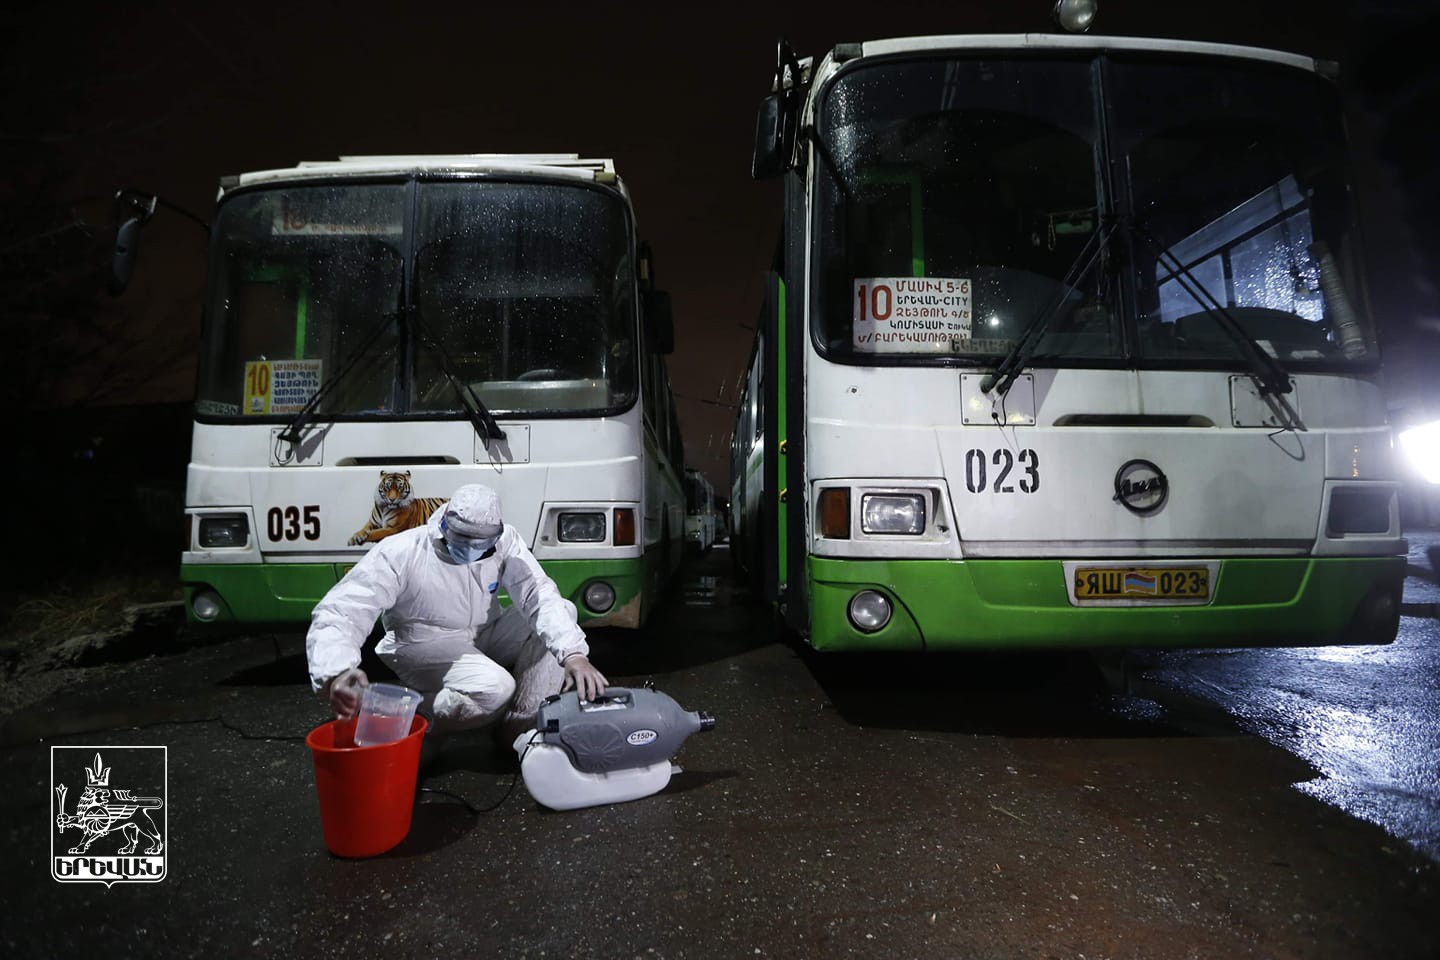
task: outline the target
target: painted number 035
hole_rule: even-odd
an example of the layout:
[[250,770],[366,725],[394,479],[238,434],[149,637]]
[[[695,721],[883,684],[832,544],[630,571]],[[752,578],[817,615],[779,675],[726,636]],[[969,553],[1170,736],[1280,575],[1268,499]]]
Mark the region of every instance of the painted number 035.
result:
[[[989,492],[1004,494],[1019,492],[1029,494],[1037,492],[1040,484],[1038,455],[1035,450],[1027,448],[1014,452],[1007,448],[1000,448],[989,454],[980,448],[967,451],[965,463],[965,478],[968,491],[975,494]],[[1021,472],[1010,482],[1017,465]],[[990,484],[987,491],[987,480]]]
[[319,505],[307,505],[302,508],[293,505],[285,507],[272,507],[267,514],[267,535],[272,542],[283,540],[294,541],[300,539],[302,535],[307,540],[318,540],[320,532]]

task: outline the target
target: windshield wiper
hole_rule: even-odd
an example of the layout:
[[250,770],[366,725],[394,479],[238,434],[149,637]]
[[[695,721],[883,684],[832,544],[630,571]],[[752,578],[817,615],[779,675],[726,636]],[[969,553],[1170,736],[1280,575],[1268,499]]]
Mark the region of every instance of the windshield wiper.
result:
[[1278,403],[1279,396],[1292,392],[1292,384],[1288,373],[1278,360],[1263,349],[1244,329],[1224,305],[1217,300],[1187,266],[1162,246],[1146,226],[1137,218],[1133,223],[1134,232],[1139,235],[1159,261],[1168,268],[1179,285],[1216,323],[1234,342],[1250,368],[1262,396],[1273,395],[1287,418],[1293,420],[1294,416],[1287,404]]
[[1098,262],[1116,228],[1116,220],[1107,216],[1101,226],[1092,233],[1070,264],[1062,278],[1063,289],[1055,299],[1032,318],[1012,347],[991,372],[982,379],[980,386],[982,392],[989,393],[994,389],[1003,397],[1024,368],[1034,357],[1045,332],[1065,302]]
[[488,453],[491,441],[504,441],[507,436],[493,416],[469,384],[461,383],[455,372],[453,362],[441,342],[430,330],[421,318],[418,310],[412,310],[409,314],[419,335],[438,353],[442,372],[459,396],[462,407]]
[[277,436],[277,440],[286,442],[298,447],[301,441],[304,428],[312,418],[321,401],[351,372],[398,315],[395,310],[382,315],[381,321],[366,337],[335,374],[313,394]]

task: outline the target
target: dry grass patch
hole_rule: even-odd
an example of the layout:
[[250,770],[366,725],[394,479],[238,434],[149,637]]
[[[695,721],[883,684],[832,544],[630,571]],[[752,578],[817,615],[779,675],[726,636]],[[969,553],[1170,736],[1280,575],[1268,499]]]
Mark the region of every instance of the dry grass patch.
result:
[[117,574],[99,577],[84,583],[59,583],[43,594],[11,595],[4,598],[4,607],[9,613],[0,629],[0,643],[10,648],[20,659],[26,659],[45,646],[60,643],[77,635],[107,631],[123,624],[127,607],[139,604],[182,599],[181,588],[171,572],[168,578],[135,574]]

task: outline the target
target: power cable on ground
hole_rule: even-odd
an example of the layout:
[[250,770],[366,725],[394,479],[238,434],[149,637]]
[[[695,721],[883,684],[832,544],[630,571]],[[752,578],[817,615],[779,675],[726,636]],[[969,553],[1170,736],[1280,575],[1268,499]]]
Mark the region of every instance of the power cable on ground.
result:
[[[111,728],[113,730],[138,730],[168,725],[186,725],[216,723],[239,736],[242,740],[261,741],[306,741],[306,735],[279,735],[251,733],[227,720],[223,715],[196,718],[160,720]],[[489,806],[479,807],[463,795],[455,792],[435,787],[419,786],[416,794],[425,793],[447,797],[457,801],[473,816],[493,812],[510,799],[521,775],[517,769],[512,775],[510,781],[501,797]],[[526,746],[520,757],[521,764],[536,741],[537,733]]]

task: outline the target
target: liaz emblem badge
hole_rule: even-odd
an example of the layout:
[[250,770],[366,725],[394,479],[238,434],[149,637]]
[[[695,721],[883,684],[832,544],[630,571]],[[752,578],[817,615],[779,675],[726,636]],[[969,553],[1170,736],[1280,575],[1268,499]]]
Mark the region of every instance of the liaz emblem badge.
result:
[[[51,867],[53,878],[59,882],[140,883],[158,882],[167,875],[166,828],[167,747],[161,746],[51,747],[51,779],[54,801],[52,824]],[[78,792],[72,809],[66,803],[73,789]]]
[[1154,514],[1162,508],[1168,497],[1168,479],[1160,468],[1148,460],[1132,459],[1121,466],[1115,475],[1113,501],[1119,503],[1132,513],[1142,516]]

